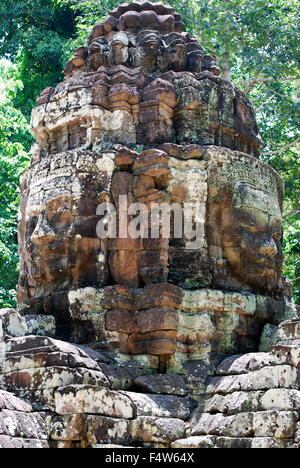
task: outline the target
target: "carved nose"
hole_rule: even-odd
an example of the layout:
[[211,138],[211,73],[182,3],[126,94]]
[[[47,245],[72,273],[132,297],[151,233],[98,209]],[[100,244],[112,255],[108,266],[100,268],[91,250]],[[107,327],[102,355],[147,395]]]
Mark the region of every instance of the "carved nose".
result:
[[262,244],[259,248],[259,253],[262,255],[269,257],[275,257],[273,256],[277,255],[278,251],[276,244],[273,238],[271,237],[269,238],[265,238]]
[[51,227],[50,226],[46,217],[41,215],[38,220],[38,222],[32,234],[30,239],[32,243],[36,245],[47,244],[51,242],[55,239],[55,233]]

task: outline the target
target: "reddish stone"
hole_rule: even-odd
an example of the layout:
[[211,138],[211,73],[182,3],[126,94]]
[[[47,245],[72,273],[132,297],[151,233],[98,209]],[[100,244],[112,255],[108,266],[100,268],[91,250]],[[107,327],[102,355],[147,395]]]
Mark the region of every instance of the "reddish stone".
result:
[[143,152],[135,163],[133,168],[135,175],[145,175],[156,178],[158,177],[165,176],[163,177],[169,176],[170,172],[168,165],[169,158],[167,154],[159,150],[148,150]]
[[132,288],[126,287],[128,286],[120,285],[116,285],[112,287],[117,294],[120,294],[128,297],[132,297]]
[[160,283],[162,284],[150,285],[145,287],[143,292],[147,295],[164,295],[181,299],[183,294],[181,288],[175,285],[168,283]]
[[130,354],[131,354],[131,351],[129,343],[129,335],[125,333],[119,332],[118,335],[119,341],[119,345],[121,353]]
[[118,151],[115,161],[116,165],[122,168],[127,166],[131,167],[134,163],[138,155],[139,154],[126,148],[122,148],[122,149]]
[[79,68],[85,65],[85,59],[81,57],[73,57],[71,60],[71,61],[77,69],[78,68]]
[[103,23],[96,23],[94,26],[91,35],[93,40],[94,39],[100,37],[106,34],[106,32]]
[[176,92],[173,84],[167,81],[166,81],[159,78],[149,84],[149,86],[144,89],[143,96],[143,101],[160,101],[167,105],[171,108],[174,108],[176,104]]
[[134,191],[135,197],[140,197],[148,194],[150,189],[151,190],[155,189],[155,183],[153,177],[146,175],[140,175],[140,176],[136,178]]
[[74,57],[82,57],[84,60],[87,59],[89,51],[88,47],[85,47],[84,46],[77,48],[75,51]]
[[152,354],[156,355],[173,354],[176,348],[176,331],[157,331],[144,334],[131,334],[128,339],[128,347],[131,354]]
[[49,102],[51,97],[55,91],[54,88],[50,87],[49,87],[42,91],[42,92],[36,102],[37,102],[38,105],[41,105]]
[[124,310],[112,310],[107,312],[105,318],[106,322],[106,329],[112,331],[116,331],[120,332],[127,333],[139,332],[140,330],[138,323],[137,313],[131,312]]
[[168,251],[166,250],[160,250],[156,251],[143,251],[140,256],[139,266],[142,267],[148,267],[156,265],[163,266],[167,266],[168,264]]
[[108,310],[113,309],[117,309],[133,311],[136,310],[136,306],[134,304],[133,298],[130,297],[130,295],[123,295],[123,291],[120,293],[118,293],[119,288],[125,288],[125,286],[117,286],[118,290],[115,290],[114,287],[106,287],[104,290],[103,307]]
[[171,143],[166,143],[162,145],[161,144],[160,149],[169,155],[180,159],[200,159],[203,155],[203,151],[201,146],[195,144],[186,146],[178,145]]
[[133,175],[127,172],[118,172],[120,173],[115,173],[112,179],[112,182],[111,189],[115,204],[118,208],[119,204],[119,196],[123,195],[127,195],[128,197],[128,203],[130,203],[134,201],[132,196],[134,179]]
[[103,25],[105,32],[108,33],[114,30],[117,30],[118,23],[117,19],[112,16],[109,16],[105,21]]
[[138,329],[142,332],[146,332],[162,330],[177,330],[177,323],[178,319],[177,312],[173,309],[165,307],[158,307],[140,312],[137,315],[137,321]]
[[135,287],[139,286],[139,276],[138,272],[139,264],[139,252],[126,250],[115,250],[110,253],[109,260],[110,272],[115,283],[120,284],[125,284],[130,286]]
[[166,251],[169,247],[169,239],[160,238],[158,239],[145,239],[143,240],[144,248],[146,251],[155,250],[165,249]]
[[155,164],[166,165],[168,164],[169,159],[168,155],[164,152],[160,150],[151,149],[145,151],[141,153],[136,162],[134,168],[135,170],[140,168],[145,167],[151,166]]
[[182,294],[181,289],[173,285],[166,283],[159,284],[153,284],[145,286],[143,290],[140,289],[136,291],[134,300],[134,304],[137,310],[150,309],[156,307],[161,307],[163,306],[176,309],[180,307],[181,303]]
[[101,81],[96,82],[92,90],[92,94],[93,98],[92,103],[99,106],[107,108],[109,107],[108,92],[109,88],[107,82],[106,84],[103,80],[99,80]]
[[114,102],[119,102],[124,101],[130,104],[138,104],[140,101],[140,95],[136,88],[132,87],[131,87],[125,83],[119,83],[117,84],[112,86],[110,90],[109,96],[109,100],[111,103]]
[[116,239],[110,239],[109,242],[109,249],[112,250],[122,250],[135,251],[139,251],[143,250],[143,239],[141,238],[133,239],[129,238],[123,239],[120,238]]

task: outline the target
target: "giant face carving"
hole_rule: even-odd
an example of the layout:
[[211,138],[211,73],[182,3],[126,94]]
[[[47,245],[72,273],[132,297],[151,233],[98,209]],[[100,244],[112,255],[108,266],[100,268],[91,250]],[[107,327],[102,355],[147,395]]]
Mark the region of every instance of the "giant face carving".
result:
[[218,161],[213,154],[209,173],[208,188],[207,237],[213,272],[213,286],[234,290],[246,290],[254,292],[277,292],[280,285],[283,258],[282,251],[282,212],[283,186],[280,178],[271,167],[240,153],[226,152]]
[[[23,265],[21,269],[23,275],[20,279],[19,292],[20,299],[25,301],[51,294],[96,284],[104,284],[107,279],[107,273],[105,248],[102,241],[97,237],[96,228],[98,220],[96,210],[103,197],[107,192],[110,183],[113,166],[113,161],[109,155],[105,156],[98,153],[78,152],[65,152],[39,162],[26,176],[29,181],[29,189],[23,193],[20,227],[20,246]],[[103,170],[99,170],[103,163]]]
[[281,219],[281,212],[278,201],[275,197],[251,186],[241,183],[236,185],[231,205],[225,207],[222,211],[221,220],[222,244],[224,256],[231,274],[243,283],[259,289],[274,290],[278,284],[280,276],[282,263],[282,251],[281,242],[282,238]]

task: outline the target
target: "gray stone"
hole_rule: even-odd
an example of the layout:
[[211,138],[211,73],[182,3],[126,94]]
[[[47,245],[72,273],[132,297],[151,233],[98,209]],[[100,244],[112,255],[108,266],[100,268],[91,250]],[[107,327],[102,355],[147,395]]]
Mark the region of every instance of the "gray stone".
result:
[[287,438],[293,438],[295,434],[296,430],[296,425],[298,418],[297,412],[281,411],[265,411],[254,414],[253,421],[253,425],[254,433],[256,437],[264,437]]
[[191,409],[191,403],[189,398],[180,397],[168,395],[161,395],[143,394],[131,392],[121,392],[122,394],[127,396],[132,402],[134,406],[136,416],[151,416],[161,418],[178,418],[184,420],[188,419]]
[[177,448],[181,449],[188,448],[186,449],[201,448],[214,448],[216,438],[213,436],[190,436],[189,438],[176,440],[175,442],[171,443],[171,448]]
[[49,423],[49,435],[52,440],[61,441],[66,441],[81,440],[83,436],[84,420],[84,415],[68,415],[62,416],[54,415]]
[[147,442],[153,442],[170,443],[175,441],[175,440],[184,438],[186,436],[188,427],[186,423],[181,420],[172,418],[161,418],[149,417],[139,417],[132,422],[132,432],[133,436],[136,441]]
[[47,440],[46,415],[42,413],[28,413],[9,410],[4,409],[0,413],[0,433],[3,435],[7,435],[11,437],[20,437]]
[[137,377],[134,382],[137,387],[141,389],[142,392],[149,393],[163,394],[178,395],[187,395],[188,393],[184,378],[182,376],[174,374],[158,374],[156,375],[145,375]]
[[55,409],[57,413],[62,415],[71,414],[89,413],[94,414],[100,414],[105,416],[118,417],[128,419],[133,418],[135,407],[130,398],[123,393],[87,385],[74,385],[58,389],[55,393]]
[[[4,333],[9,336],[16,337],[22,336],[26,335],[27,331],[26,321],[13,309],[0,309],[0,322],[2,325],[2,337]],[[0,338],[1,336],[1,330],[0,332]]]
[[266,325],[265,325],[262,333],[260,341],[259,350],[261,352],[269,352],[271,348],[271,347],[276,345],[278,340],[278,327],[274,325],[268,324]]
[[56,332],[56,322],[54,316],[38,315],[25,315],[24,318],[26,322],[28,333],[29,335],[48,336],[54,336]]
[[86,446],[91,446],[97,444],[106,444],[129,445],[132,440],[132,422],[124,419],[111,418],[102,416],[90,415],[85,417],[85,426],[84,439]]
[[131,388],[134,384],[134,380],[132,375],[128,369],[119,366],[115,366],[109,365],[103,363],[99,363],[99,366],[106,376],[109,382],[110,388],[117,390],[127,390]]

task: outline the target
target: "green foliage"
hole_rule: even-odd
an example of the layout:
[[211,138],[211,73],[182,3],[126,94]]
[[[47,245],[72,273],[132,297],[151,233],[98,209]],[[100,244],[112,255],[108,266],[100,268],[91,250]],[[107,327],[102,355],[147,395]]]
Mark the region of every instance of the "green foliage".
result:
[[20,175],[28,163],[29,159],[28,155],[24,148],[30,144],[30,138],[28,132],[28,126],[22,113],[13,106],[12,102],[18,89],[22,88],[22,83],[13,77],[16,72],[16,68],[6,61],[0,59],[0,307],[10,306],[14,305],[15,295],[15,287],[18,277],[17,217],[19,201],[18,192],[18,181]]
[[[224,77],[230,78],[249,96],[257,110],[257,119],[265,145],[261,158],[280,172],[286,183],[285,221],[285,237],[284,245],[286,256],[284,273],[292,282],[295,295],[300,304],[300,235],[300,201],[299,142],[292,144],[299,136],[300,99],[299,94],[300,74],[299,35],[300,9],[299,0],[186,0],[167,0],[181,14],[189,32],[197,36],[205,49],[214,55],[219,63]],[[28,149],[30,138],[27,125],[20,111],[28,118],[36,98],[44,87],[54,85],[62,79],[61,70],[72,55],[74,48],[85,43],[87,35],[95,22],[103,20],[111,9],[121,4],[123,0],[25,0],[0,0],[0,57],[7,57],[17,65],[13,68],[5,66],[5,74],[1,67],[0,142],[1,186],[0,203],[1,208],[0,249],[1,254],[0,267],[0,304],[2,295],[11,303],[12,290],[16,281],[16,216],[18,175],[26,162],[24,148]]]
[[295,298],[298,299],[300,298],[300,217],[298,214],[298,219],[294,219],[292,222],[286,223],[285,230],[284,248],[286,256],[285,269],[285,273],[291,281]]
[[55,0],[17,0],[0,0],[0,56],[14,60],[18,65],[18,77],[24,84],[22,91],[16,94],[15,105],[29,118],[31,110],[35,103],[36,98],[45,87],[55,85],[63,79],[62,71],[64,64],[64,55],[65,45],[69,38],[75,38],[75,14],[68,4],[62,4]]

